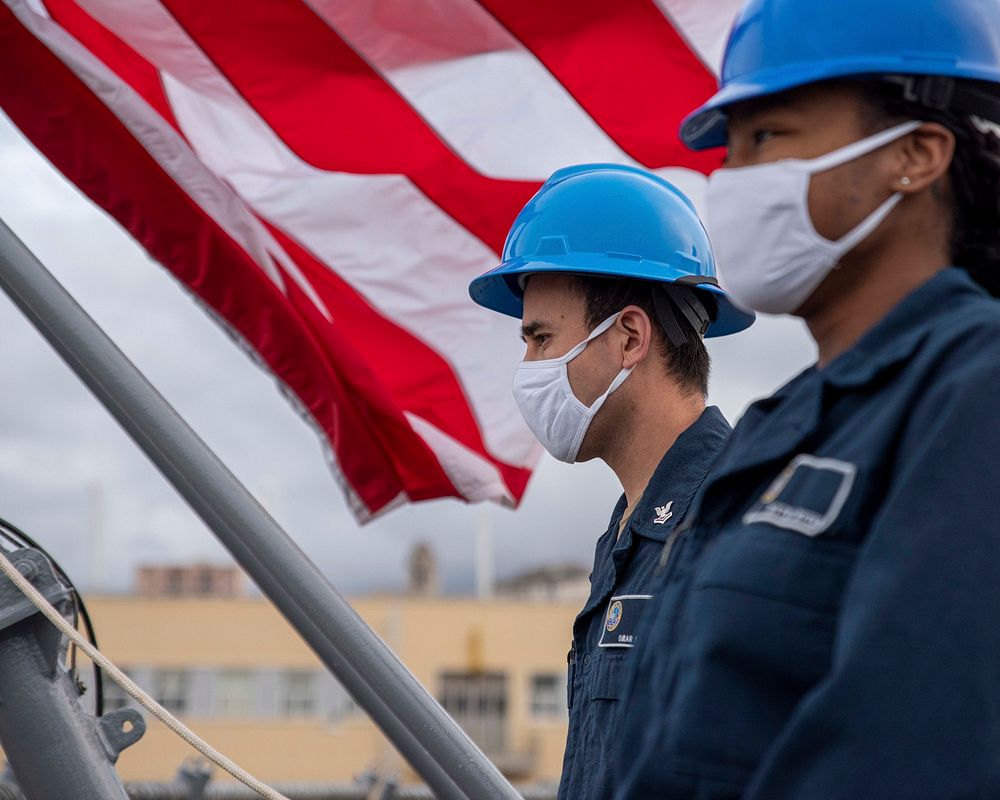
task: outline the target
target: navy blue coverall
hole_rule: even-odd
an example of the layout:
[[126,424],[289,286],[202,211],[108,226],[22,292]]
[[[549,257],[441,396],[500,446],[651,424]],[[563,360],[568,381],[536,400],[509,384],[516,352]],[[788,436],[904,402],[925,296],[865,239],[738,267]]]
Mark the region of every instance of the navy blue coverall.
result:
[[626,668],[634,659],[641,635],[640,624],[654,600],[652,589],[653,574],[668,534],[685,515],[692,499],[732,429],[717,408],[709,406],[691,426],[680,435],[659,464],[619,539],[617,531],[627,504],[624,495],[616,507],[607,530],[597,544],[589,598],[574,624],[568,679],[569,730],[558,800],[609,800],[613,796],[611,755],[619,738],[617,704],[623,693]]
[[618,800],[662,798],[777,800],[1000,798],[1000,306],[959,269],[948,268],[911,294],[849,350],[822,369],[810,368],[771,397],[749,408],[692,505],[692,514],[667,543],[670,551],[654,591],[658,602],[630,686],[614,758]]

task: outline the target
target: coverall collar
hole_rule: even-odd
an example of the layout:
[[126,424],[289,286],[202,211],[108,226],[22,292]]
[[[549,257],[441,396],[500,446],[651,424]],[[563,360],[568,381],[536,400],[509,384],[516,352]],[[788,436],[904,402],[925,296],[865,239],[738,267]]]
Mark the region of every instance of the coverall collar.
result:
[[[905,298],[851,348],[821,371],[815,365],[809,367],[770,397],[751,406],[744,416],[744,428],[756,432],[756,440],[751,438],[736,454],[724,452],[709,478],[713,486],[732,475],[787,457],[802,447],[807,439],[817,430],[823,417],[824,400],[827,391],[861,386],[874,382],[886,371],[906,360],[916,349],[936,320],[946,317],[957,306],[962,295],[984,292],[964,270],[949,267],[930,279]],[[767,425],[759,424],[780,406],[783,412]],[[722,508],[712,510],[721,514]]]
[[949,315],[959,306],[961,297],[970,293],[982,294],[983,290],[964,269],[950,267],[942,270],[908,295],[850,349],[830,363],[819,375],[830,385],[847,388],[863,385],[876,379],[883,371],[908,358],[930,331],[936,321]]
[[592,589],[590,596],[578,619],[583,617],[605,602],[616,584],[619,571],[627,562],[639,536],[663,543],[670,531],[682,521],[694,496],[732,429],[718,408],[709,405],[691,426],[682,432],[658,465],[621,536],[617,537],[619,524],[627,505],[625,495],[621,497],[612,515],[608,529],[598,542],[597,565],[591,579]]
[[670,530],[685,516],[691,500],[718,454],[718,449],[705,446],[706,437],[717,438],[720,444],[728,438],[731,428],[719,409],[709,405],[694,423],[681,433],[658,465],[634,510],[622,538],[631,533],[664,543]]

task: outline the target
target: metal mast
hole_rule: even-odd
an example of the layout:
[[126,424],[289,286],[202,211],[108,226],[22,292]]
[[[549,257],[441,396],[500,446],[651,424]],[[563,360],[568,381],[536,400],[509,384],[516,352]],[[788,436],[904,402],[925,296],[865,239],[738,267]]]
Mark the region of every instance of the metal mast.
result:
[[309,559],[24,244],[0,220],[0,286],[196,512],[226,548],[427,783],[440,800],[519,800],[517,792],[318,570]]

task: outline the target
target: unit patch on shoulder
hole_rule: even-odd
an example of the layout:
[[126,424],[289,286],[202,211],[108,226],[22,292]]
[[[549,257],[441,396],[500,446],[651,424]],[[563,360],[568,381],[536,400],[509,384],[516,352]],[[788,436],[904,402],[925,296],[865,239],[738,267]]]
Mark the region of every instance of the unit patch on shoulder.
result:
[[598,645],[603,648],[630,648],[635,647],[638,624],[653,595],[619,595],[611,598],[606,612],[604,628]]
[[854,464],[830,458],[821,458],[801,453],[793,459],[743,517],[743,524],[766,523],[813,537],[825,532],[837,518],[850,494],[857,471]]

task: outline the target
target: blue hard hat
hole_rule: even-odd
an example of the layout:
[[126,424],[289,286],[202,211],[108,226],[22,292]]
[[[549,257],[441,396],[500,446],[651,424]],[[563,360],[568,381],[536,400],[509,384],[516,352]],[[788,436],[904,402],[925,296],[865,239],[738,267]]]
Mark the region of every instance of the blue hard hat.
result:
[[571,273],[637,279],[689,287],[714,299],[716,312],[704,335],[719,336],[737,332],[751,326],[755,315],[732,304],[717,282],[713,252],[707,234],[690,200],[675,186],[655,174],[637,167],[609,164],[587,164],[560,169],[551,176],[518,215],[506,239],[500,265],[473,280],[468,289],[473,300],[482,306],[519,319],[523,312],[523,280],[528,275],[540,273]]
[[868,76],[935,76],[1000,83],[1000,0],[749,0],[737,17],[725,50],[719,91],[681,124],[681,139],[695,151],[727,143],[725,109],[732,104],[828,79]]

